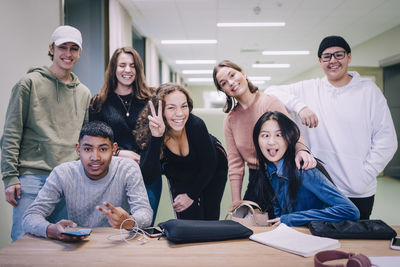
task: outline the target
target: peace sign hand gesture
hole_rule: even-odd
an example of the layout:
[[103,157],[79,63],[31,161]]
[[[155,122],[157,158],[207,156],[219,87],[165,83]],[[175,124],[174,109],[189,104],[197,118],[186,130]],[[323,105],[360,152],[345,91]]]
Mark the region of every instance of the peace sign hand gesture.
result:
[[158,108],[157,115],[154,106],[152,102],[153,101],[149,101],[150,110],[152,115],[148,115],[149,123],[149,127],[153,137],[162,137],[165,131],[165,126],[162,115],[162,102],[163,101],[159,100],[158,104]]
[[[107,207],[108,209],[104,208],[100,206],[96,206],[96,209],[104,213],[107,217],[109,223],[111,227],[116,228],[120,228],[122,223],[123,223],[122,228],[129,230],[130,230],[134,227],[135,223],[135,222],[134,218],[127,213],[123,208],[119,207],[114,207],[111,203],[107,202],[103,202],[103,205]],[[126,220],[130,218],[133,220]]]

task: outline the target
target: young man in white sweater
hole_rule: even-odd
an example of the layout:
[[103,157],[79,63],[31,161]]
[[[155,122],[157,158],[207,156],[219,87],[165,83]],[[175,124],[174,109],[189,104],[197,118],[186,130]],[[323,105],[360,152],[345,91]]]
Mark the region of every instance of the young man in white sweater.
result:
[[[100,227],[111,226],[118,229],[123,222],[122,228],[129,230],[136,226],[143,228],[149,226],[152,220],[152,210],[149,203],[139,166],[132,160],[119,157],[112,157],[117,148],[111,127],[102,122],[94,121],[85,125],[80,132],[79,142],[76,146],[76,151],[81,160],[60,164],[50,174],[34,202],[25,213],[23,219],[23,226],[25,231],[34,235],[66,241],[76,240],[74,238],[62,234],[67,226],[78,227]],[[62,197],[65,197],[69,220],[62,220],[52,225],[46,220]],[[103,203],[107,208],[101,207]]]
[[275,95],[282,101],[289,110],[298,114],[298,125],[303,124],[309,127],[301,127],[301,132],[309,145],[313,155],[325,162],[327,169],[336,185],[360,210],[360,219],[368,219],[372,211],[377,185],[376,177],[384,168],[393,156],[397,149],[397,138],[392,118],[386,100],[381,91],[371,79],[363,78],[356,72],[349,72],[348,67],[352,57],[349,44],[340,36],[328,36],[321,41],[318,51],[319,63],[326,75],[322,78],[307,80],[288,85],[269,87],[265,93]]

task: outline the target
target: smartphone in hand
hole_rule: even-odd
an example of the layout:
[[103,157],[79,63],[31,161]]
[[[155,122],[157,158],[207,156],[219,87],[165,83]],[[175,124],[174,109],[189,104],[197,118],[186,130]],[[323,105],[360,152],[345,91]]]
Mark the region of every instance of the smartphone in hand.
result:
[[87,236],[91,234],[92,230],[90,229],[79,229],[75,231],[69,231],[61,233],[61,234],[71,236]]

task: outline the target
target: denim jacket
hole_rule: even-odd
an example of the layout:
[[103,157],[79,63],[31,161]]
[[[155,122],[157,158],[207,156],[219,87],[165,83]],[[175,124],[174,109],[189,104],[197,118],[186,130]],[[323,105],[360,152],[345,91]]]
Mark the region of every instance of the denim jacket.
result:
[[289,198],[288,187],[289,181],[287,177],[284,173],[284,159],[281,159],[276,166],[272,163],[268,163],[266,167],[266,176],[270,183],[275,193],[274,208],[275,216],[280,217],[280,221],[289,226],[294,226],[303,225],[311,221],[327,221],[336,222],[346,220],[359,220],[359,212],[355,205],[345,196],[316,168],[302,171],[301,184],[298,190],[296,208],[292,211]]

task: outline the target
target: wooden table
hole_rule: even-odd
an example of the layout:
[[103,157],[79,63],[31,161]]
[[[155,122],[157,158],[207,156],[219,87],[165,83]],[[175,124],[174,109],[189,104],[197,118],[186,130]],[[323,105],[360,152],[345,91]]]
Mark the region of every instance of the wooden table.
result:
[[[142,245],[135,239],[128,242],[122,241],[108,240],[109,235],[119,234],[119,230],[108,228],[95,228],[88,240],[77,243],[66,243],[59,241],[35,237],[28,235],[0,250],[0,266],[46,266],[50,265],[55,266],[65,265],[70,266],[94,265],[99,266],[118,266],[125,264],[136,266],[243,266],[251,267],[258,266],[313,266],[313,257],[306,258],[275,249],[246,239],[216,242],[195,243],[175,245],[163,238],[159,240],[152,238]],[[340,250],[348,252],[362,253],[368,256],[400,256],[400,251],[390,250],[388,240],[340,240],[341,244]],[[272,227],[257,227],[253,229],[255,233],[267,231]],[[309,234],[308,228],[297,227],[294,229]],[[395,231],[400,234],[400,226],[394,226]]]

